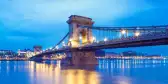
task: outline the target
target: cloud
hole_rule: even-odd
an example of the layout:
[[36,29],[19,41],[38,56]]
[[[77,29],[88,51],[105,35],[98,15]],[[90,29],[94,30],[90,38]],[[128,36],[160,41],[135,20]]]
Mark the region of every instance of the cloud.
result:
[[0,17],[3,21],[6,26],[10,26],[12,28],[16,28],[14,29],[21,28],[25,28],[30,27],[36,25],[40,25],[65,23],[69,16],[75,14],[86,16],[88,16],[92,18],[97,21],[114,20],[121,17],[133,14],[133,13],[145,10],[152,8],[153,7],[149,4],[145,2],[145,0],[99,0],[7,0],[9,1],[3,0],[0,4],[2,6],[0,10]]
[[23,37],[27,37],[37,39],[43,37],[44,38],[50,35],[47,35],[49,34],[35,32],[28,32],[14,31],[8,31],[8,35],[11,36],[21,37],[19,36]]
[[30,39],[29,37],[23,36],[7,36],[7,39],[10,40],[15,41],[13,40],[17,41],[15,40],[20,41],[24,41]]

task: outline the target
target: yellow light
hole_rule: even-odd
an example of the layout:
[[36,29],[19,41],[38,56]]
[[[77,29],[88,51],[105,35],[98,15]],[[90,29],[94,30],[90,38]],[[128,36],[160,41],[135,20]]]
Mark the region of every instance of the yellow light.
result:
[[79,38],[80,39],[82,39],[81,35]]
[[121,33],[122,34],[126,34],[126,30],[122,30]]
[[136,32],[135,35],[136,36],[138,37],[140,34],[140,32]]
[[72,40],[73,39],[69,39],[70,43]]

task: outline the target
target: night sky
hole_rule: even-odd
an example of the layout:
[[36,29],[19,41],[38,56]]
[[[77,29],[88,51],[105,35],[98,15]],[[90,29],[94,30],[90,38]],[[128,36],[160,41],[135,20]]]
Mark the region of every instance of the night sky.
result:
[[[95,26],[124,26],[157,25],[163,25],[168,24],[168,0],[0,0],[0,49],[10,49],[16,51],[17,49],[32,48],[33,45],[42,45],[45,49],[54,45],[68,32],[68,26],[66,22],[70,15],[79,15],[91,17],[95,22]],[[147,47],[139,48],[123,49],[119,49],[111,50],[119,52],[127,50],[135,50],[141,52],[145,52],[155,54],[159,54],[168,55],[168,46],[158,46],[156,47]]]

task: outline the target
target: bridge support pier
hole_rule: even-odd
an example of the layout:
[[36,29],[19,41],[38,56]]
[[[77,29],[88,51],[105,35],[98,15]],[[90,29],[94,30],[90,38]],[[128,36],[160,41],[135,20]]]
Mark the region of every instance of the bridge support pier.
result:
[[76,52],[72,52],[72,64],[76,65],[80,65],[91,64],[98,64],[97,59],[95,57],[95,52],[93,51],[78,51]]
[[67,57],[71,57],[71,59],[69,59],[69,60],[72,65],[94,65],[98,64],[98,62],[96,58],[95,57],[95,51],[73,51],[66,54],[68,55],[72,55]]

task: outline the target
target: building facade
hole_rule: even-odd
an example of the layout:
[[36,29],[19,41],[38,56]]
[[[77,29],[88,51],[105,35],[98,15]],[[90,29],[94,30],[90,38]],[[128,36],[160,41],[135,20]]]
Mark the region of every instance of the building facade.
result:
[[42,52],[42,46],[36,45],[32,48],[34,48],[34,53],[35,55],[38,54]]
[[31,50],[29,49],[21,50],[19,48],[18,52],[18,56],[21,57],[27,57],[28,58],[34,56],[36,54]]
[[9,50],[0,50],[0,56],[1,58],[10,57],[8,58],[13,57],[17,56],[17,53],[13,52],[15,51]]

